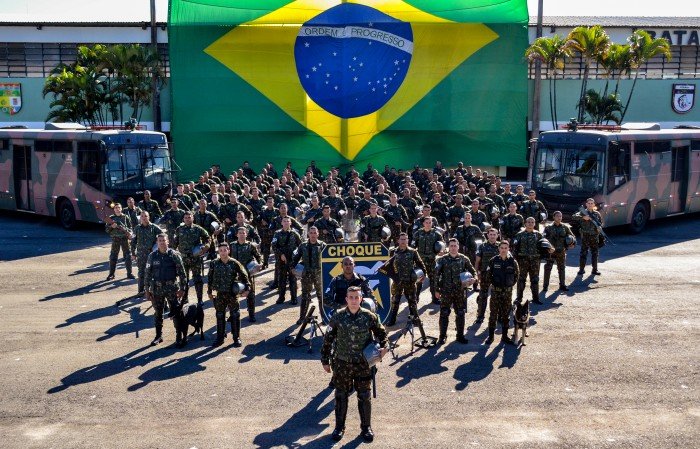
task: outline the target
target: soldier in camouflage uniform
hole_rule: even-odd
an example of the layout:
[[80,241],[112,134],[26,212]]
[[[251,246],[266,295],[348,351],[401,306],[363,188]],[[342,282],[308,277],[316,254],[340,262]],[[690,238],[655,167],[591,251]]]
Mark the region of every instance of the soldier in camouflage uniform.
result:
[[128,216],[122,213],[122,205],[118,203],[114,205],[114,214],[110,216],[109,224],[105,224],[105,230],[110,236],[112,241],[109,259],[109,272],[107,280],[113,280],[115,276],[115,272],[120,249],[121,249],[127,273],[127,279],[135,279],[132,273],[132,264],[129,243],[132,231],[131,232],[132,225]]
[[228,230],[226,235],[226,239],[230,244],[237,240],[237,230],[242,227],[246,229],[247,233],[246,235],[246,239],[251,242],[256,243],[256,246],[260,244],[261,240],[254,226],[247,222],[243,211],[240,211],[236,214],[235,221],[232,225],[228,226]]
[[564,291],[568,291],[565,281],[566,253],[570,247],[566,241],[569,236],[575,243],[575,238],[569,225],[562,223],[562,213],[556,210],[553,214],[553,223],[545,227],[544,232],[544,237],[547,238],[555,250],[547,259],[544,266],[544,274],[542,291],[547,292],[551,273],[554,262],[556,262],[559,279],[559,290]]
[[404,207],[398,204],[398,199],[396,194],[392,193],[390,196],[390,203],[384,210],[383,215],[388,223],[392,235],[391,242],[394,243],[396,242],[400,233],[408,230],[409,224],[409,220],[408,215]]
[[349,395],[354,389],[357,393],[361,427],[361,437],[369,443],[375,438],[371,426],[371,370],[363,355],[364,348],[373,340],[378,342],[380,347],[380,357],[384,356],[388,350],[387,332],[376,314],[360,307],[362,299],[359,287],[350,287],[347,292],[347,307],[334,314],[330,320],[321,351],[321,360],[324,370],[328,373],[333,372],[333,384],[335,388],[335,414],[336,422],[332,437],[336,441],[340,441],[344,435]]
[[142,210],[149,212],[151,219],[155,221],[163,215],[157,201],[151,198],[151,192],[147,189],[144,193],[144,199],[138,203],[138,207]]
[[480,203],[478,199],[472,200],[472,207],[469,212],[471,215],[471,223],[476,226],[481,230],[484,231],[485,228],[484,223],[487,223],[489,219],[486,214],[480,208]]
[[345,256],[341,263],[343,273],[333,278],[330,283],[324,296],[324,304],[337,309],[343,306],[347,291],[351,287],[360,287],[363,298],[370,298],[375,299],[367,279],[363,276],[355,272],[355,263],[353,257]]
[[344,202],[341,198],[336,195],[336,187],[330,186],[328,192],[328,196],[323,199],[322,204],[323,206],[328,205],[331,209],[331,217],[336,220],[340,220],[339,211],[346,211],[346,206]]
[[463,224],[458,226],[453,236],[457,238],[460,244],[460,253],[467,255],[474,265],[475,263],[476,251],[477,247],[476,240],[484,240],[484,236],[480,228],[472,223],[472,212],[465,212]]
[[266,197],[266,207],[260,211],[256,218],[258,230],[261,240],[261,251],[263,259],[263,269],[267,268],[271,249],[271,243],[274,235],[273,224],[274,219],[278,214],[277,210],[274,206],[274,197]]
[[[226,309],[229,308],[229,319],[234,347],[241,347],[240,332],[240,315],[238,299],[238,294],[247,296],[250,289],[250,282],[246,270],[241,263],[234,259],[229,257],[229,244],[223,241],[218,247],[219,257],[210,264],[208,275],[208,296],[213,302],[216,311],[217,329],[217,338],[212,346],[219,346],[223,344],[225,337],[225,321]],[[244,285],[243,291],[239,291],[234,287],[234,283],[240,283]],[[216,290],[216,297],[212,294]]]
[[487,281],[491,286],[492,292],[491,296],[489,322],[488,329],[488,336],[484,343],[489,344],[494,341],[494,335],[497,321],[502,324],[502,331],[501,342],[506,343],[512,343],[512,341],[508,336],[508,330],[510,317],[510,313],[512,306],[512,288],[515,284],[519,274],[519,268],[518,263],[509,252],[509,244],[506,240],[499,243],[499,255],[493,258],[488,262],[487,271]]
[[462,222],[465,214],[469,209],[463,205],[463,194],[455,194],[455,204],[447,210],[447,218],[449,226],[449,232],[451,236],[455,236],[456,231]]
[[175,198],[170,199],[171,208],[165,212],[158,222],[161,224],[165,225],[168,237],[171,244],[175,242],[175,231],[182,223],[184,218],[185,210],[179,208],[179,200]]
[[382,235],[382,228],[388,225],[386,220],[381,216],[377,215],[378,211],[378,207],[376,203],[371,203],[369,207],[369,215],[361,219],[361,226],[359,232],[360,241],[365,242],[382,242],[384,239]]
[[465,287],[461,284],[460,273],[469,272],[475,277],[475,270],[468,258],[464,255],[459,253],[459,242],[453,237],[449,241],[449,252],[437,259],[435,270],[436,297],[440,300],[439,336],[438,344],[445,344],[451,309],[454,308],[456,317],[456,329],[457,333],[456,342],[468,344],[468,340],[464,337],[466,305]]
[[250,287],[249,292],[246,298],[249,317],[249,322],[256,322],[255,313],[255,297],[256,293],[255,286],[255,276],[250,273],[247,269],[247,265],[253,260],[261,264],[262,258],[256,246],[253,242],[247,241],[247,230],[244,226],[237,229],[237,238],[235,242],[230,245],[230,255],[245,267],[250,280]]
[[[203,228],[210,235],[212,244],[209,249],[208,258],[213,259],[214,257],[216,245],[224,240],[223,231],[220,221],[215,213],[208,209],[207,201],[204,199],[200,199],[198,203],[199,208],[195,213],[193,210],[193,222]],[[218,226],[212,226],[215,222]]]
[[[210,237],[206,230],[200,226],[193,223],[193,214],[186,211],[183,218],[185,223],[178,227],[175,233],[176,240],[173,248],[177,249],[183,256],[184,267],[189,279],[190,272],[193,280],[198,302],[202,302],[203,290],[203,280],[202,276],[203,266],[203,257],[208,250],[208,246],[210,243]],[[198,256],[193,255],[194,248],[201,244],[205,245],[202,254]],[[184,298],[188,297],[187,290]],[[189,284],[187,289],[189,291]]]
[[391,288],[391,307],[390,312],[387,318],[387,325],[392,326],[396,323],[396,319],[402,295],[405,295],[407,300],[410,314],[413,317],[414,325],[419,325],[420,321],[417,306],[417,291],[416,293],[417,280],[415,277],[414,268],[420,268],[424,273],[427,271],[424,263],[416,250],[408,246],[408,236],[405,232],[399,235],[398,246],[392,253],[390,261],[390,271],[393,282]]
[[136,226],[139,222],[139,217],[142,211],[135,205],[135,201],[133,197],[127,197],[127,207],[122,211],[125,215],[129,216],[132,226]]
[[483,322],[487,305],[490,285],[488,281],[487,271],[488,265],[491,259],[499,254],[498,231],[492,228],[487,231],[487,241],[482,244],[477,251],[476,256],[476,266],[478,279],[480,286],[480,291],[477,300],[477,316],[474,324],[479,324]]
[[[147,259],[144,278],[147,299],[151,301],[154,309],[154,320],[156,335],[151,344],[154,346],[162,342],[163,312],[166,299],[170,305],[170,311],[175,310],[177,306],[177,301],[183,298],[187,283],[187,279],[182,259],[178,252],[168,247],[167,235],[162,233],[157,236],[158,250],[150,253]],[[176,344],[182,343],[177,339]],[[174,322],[177,330],[177,321]],[[182,302],[188,302],[184,298]]]
[[335,230],[341,227],[340,223],[335,219],[331,217],[331,206],[327,204],[322,207],[322,217],[316,220],[314,226],[316,227],[319,234],[319,238],[322,242],[331,243],[342,242],[343,240],[342,236],[337,236]]
[[276,264],[279,268],[278,290],[279,294],[278,299],[275,303],[280,304],[284,302],[287,287],[287,283],[289,283],[292,304],[297,305],[297,280],[292,270],[293,253],[301,243],[301,237],[295,230],[291,229],[291,222],[290,217],[285,217],[282,222],[282,229],[274,233],[272,241],[272,246],[275,254]]
[[377,204],[377,200],[371,197],[371,192],[368,188],[363,193],[363,198],[359,200],[357,206],[356,211],[359,217],[363,217],[369,214],[371,204]]
[[598,275],[602,274],[598,270],[598,262],[600,242],[600,232],[598,228],[594,223],[591,217],[602,226],[603,223],[601,214],[597,211],[594,199],[588,198],[586,201],[586,213],[577,212],[573,217],[572,221],[578,223],[580,227],[581,243],[581,250],[580,254],[578,275],[583,275],[585,272],[585,267],[589,248],[591,253],[592,275]]
[[[547,211],[543,203],[536,199],[536,193],[534,190],[530,190],[528,194],[528,200],[523,202],[520,208],[520,211],[523,217],[523,218],[534,217],[536,224],[536,228],[539,228],[539,224],[546,220],[547,215]],[[544,219],[542,215],[542,214],[544,214]]]
[[513,240],[514,254],[519,266],[520,271],[517,286],[517,291],[516,300],[521,303],[528,275],[530,279],[530,287],[532,295],[532,301],[537,304],[542,304],[539,298],[539,282],[540,260],[539,241],[543,238],[541,233],[535,230],[536,222],[533,216],[525,219],[525,229],[516,235]]
[[138,296],[145,294],[145,272],[148,256],[153,250],[153,245],[157,243],[157,236],[162,233],[161,229],[150,221],[150,214],[144,210],[139,217],[140,224],[133,229],[134,236],[132,243],[135,253],[132,257],[137,262],[138,278]]
[[193,211],[194,207],[194,204],[191,197],[185,193],[185,188],[184,184],[177,184],[177,191],[171,198],[175,198],[179,200],[179,205],[185,210]]
[[513,238],[519,233],[524,225],[524,219],[521,215],[517,213],[517,204],[514,202],[510,202],[508,206],[508,213],[503,218],[503,223],[500,228],[502,239],[512,242]]
[[311,303],[311,291],[315,289],[319,305],[321,304],[322,281],[321,260],[321,254],[326,245],[323,241],[319,241],[319,232],[317,226],[311,226],[308,231],[308,240],[302,243],[295,252],[292,267],[296,267],[300,260],[304,268],[301,279],[302,293],[302,299],[300,309],[300,317],[296,324],[301,324],[308,312],[308,309]]
[[[437,231],[432,228],[432,220],[428,217],[424,217],[423,222],[423,227],[416,232],[413,237],[413,247],[416,249],[426,268],[426,276],[429,282],[429,288],[433,304],[440,304],[439,299],[435,295],[435,264],[437,255],[436,246],[437,242],[444,241],[442,237]],[[419,297],[422,287],[422,282],[417,283],[417,294]]]

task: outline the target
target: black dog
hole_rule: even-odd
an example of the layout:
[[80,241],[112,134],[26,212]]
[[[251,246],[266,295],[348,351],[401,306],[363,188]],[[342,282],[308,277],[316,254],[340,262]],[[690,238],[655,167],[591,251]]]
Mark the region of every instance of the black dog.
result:
[[184,304],[180,303],[178,308],[175,312],[173,318],[176,331],[176,346],[180,348],[184,347],[188,341],[188,331],[190,325],[194,328],[193,332],[190,336],[195,335],[198,331],[200,334],[200,340],[204,340],[203,326],[204,316],[203,308],[201,302],[194,304]]
[[[527,329],[530,316],[529,308],[530,301],[528,300],[524,302],[516,302],[514,306],[514,333],[512,339],[514,345],[522,344],[522,346],[526,346],[525,337],[528,336]],[[522,330],[522,335],[519,342],[518,339],[518,332]]]

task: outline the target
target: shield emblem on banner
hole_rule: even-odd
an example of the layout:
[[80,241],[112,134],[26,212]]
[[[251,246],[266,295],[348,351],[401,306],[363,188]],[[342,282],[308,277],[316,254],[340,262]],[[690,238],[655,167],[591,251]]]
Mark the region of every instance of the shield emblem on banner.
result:
[[695,89],[695,84],[673,84],[672,103],[672,107],[675,112],[681,114],[686,113],[691,110],[694,105]]
[[[376,306],[376,312],[381,322],[385,321],[389,313],[390,307],[390,281],[388,277],[376,271],[389,259],[389,250],[380,243],[356,243],[339,243],[327,245],[321,256],[322,280],[323,298],[328,291],[332,279],[342,273],[342,259],[346,256],[352,256],[355,262],[355,272],[363,276],[368,280],[369,286],[373,293]],[[327,324],[331,316],[343,305],[327,304],[323,300],[322,317]]]
[[0,83],[0,110],[11,115],[15,115],[20,111],[22,106],[21,87],[21,83]]

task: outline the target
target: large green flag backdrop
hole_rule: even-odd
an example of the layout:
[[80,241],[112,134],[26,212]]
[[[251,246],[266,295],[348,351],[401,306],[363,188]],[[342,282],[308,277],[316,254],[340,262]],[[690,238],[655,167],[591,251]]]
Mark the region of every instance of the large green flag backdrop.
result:
[[245,158],[257,169],[270,160],[279,166],[290,160],[301,171],[314,158],[321,167],[370,163],[400,168],[431,164],[438,158],[446,165],[461,161],[475,165],[526,166],[527,65],[522,56],[528,42],[526,0],[286,0],[171,0],[169,26],[172,102],[172,132],[176,156],[187,178],[214,162],[226,170],[235,169]]

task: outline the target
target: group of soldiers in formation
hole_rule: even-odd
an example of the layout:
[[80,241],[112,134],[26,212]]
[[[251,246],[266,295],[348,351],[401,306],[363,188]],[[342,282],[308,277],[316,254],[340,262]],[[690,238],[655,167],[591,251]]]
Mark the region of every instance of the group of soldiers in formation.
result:
[[[560,290],[569,290],[565,282],[566,253],[576,245],[575,235],[558,210],[550,215],[533,190],[526,193],[520,184],[514,190],[495,175],[460,164],[448,170],[438,162],[432,170],[417,166],[412,170],[385,169],[381,174],[369,164],[362,175],[352,167],[343,176],[334,168],[324,176],[313,160],[300,177],[289,162],[280,174],[270,162],[256,174],[247,162],[226,177],[215,164],[195,181],[176,185],[178,189],[160,204],[146,191],[140,203],[129,197],[125,208],[117,203],[105,228],[112,238],[108,280],[113,279],[120,248],[123,254],[128,279],[132,278],[132,257],[138,267],[138,294],[152,301],[155,313],[155,345],[162,342],[163,311],[187,304],[190,280],[200,305],[203,300],[205,259],[210,259],[206,291],[216,310],[216,347],[225,341],[227,308],[234,346],[241,346],[239,297],[245,297],[249,321],[255,322],[256,274],[267,267],[274,252],[274,279],[269,287],[278,290],[277,304],[284,303],[288,289],[292,304],[298,304],[298,279],[302,287],[298,325],[305,319],[315,291],[320,303],[336,308],[325,336],[321,357],[325,371],[332,371],[336,394],[336,427],[332,438],[339,440],[343,436],[348,393],[357,390],[363,438],[371,442],[369,387],[369,367],[361,352],[368,342],[377,340],[383,354],[387,349],[386,330],[376,315],[359,306],[362,298],[373,297],[366,278],[356,272],[352,257],[342,260],[343,273],[334,278],[324,294],[321,285],[321,254],[328,243],[348,241],[380,242],[390,247],[390,259],[380,271],[392,278],[390,310],[385,325],[395,326],[401,298],[405,296],[413,325],[421,325],[417,304],[425,279],[429,282],[431,300],[440,307],[438,344],[445,344],[451,311],[455,311],[457,342],[467,343],[464,333],[469,290],[478,292],[475,326],[482,323],[489,305],[487,345],[493,342],[497,324],[502,324],[501,342],[512,343],[508,335],[513,286],[517,302],[522,302],[528,277],[533,302],[541,305],[539,277],[541,260],[545,259],[542,290],[547,292],[552,268],[556,263]],[[601,217],[590,198],[582,211],[572,216],[581,234],[580,275],[584,274],[589,250],[591,254],[592,274],[597,275]],[[178,334],[176,344],[183,346],[187,341]]]

